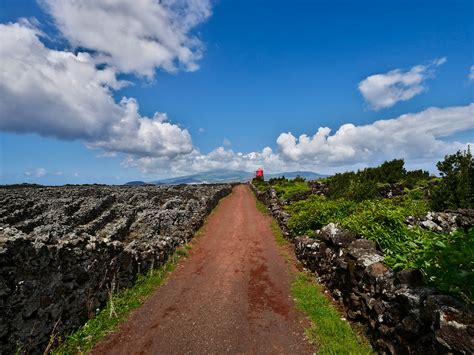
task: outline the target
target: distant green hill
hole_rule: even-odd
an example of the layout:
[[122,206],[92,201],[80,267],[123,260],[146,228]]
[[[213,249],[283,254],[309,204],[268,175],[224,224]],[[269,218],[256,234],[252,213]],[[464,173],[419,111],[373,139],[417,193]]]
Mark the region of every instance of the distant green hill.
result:
[[142,181],[131,181],[126,183],[123,185],[136,186],[144,185],[148,184]]
[[[126,185],[143,185],[147,184],[164,185],[190,184],[211,183],[242,182],[250,181],[254,177],[254,173],[241,170],[223,169],[219,169],[195,174],[172,178],[153,181],[146,183],[142,181],[132,181],[125,184]],[[300,176],[305,178],[308,180],[313,180],[328,176],[309,171],[295,171],[293,172],[286,172],[269,174],[265,174],[265,179],[284,176],[291,179]]]
[[214,183],[235,182],[244,182],[250,180],[253,176],[253,174],[245,171],[238,170],[225,169],[215,170],[190,175],[167,179],[160,180],[149,182],[155,184],[172,184],[170,185],[179,184]]

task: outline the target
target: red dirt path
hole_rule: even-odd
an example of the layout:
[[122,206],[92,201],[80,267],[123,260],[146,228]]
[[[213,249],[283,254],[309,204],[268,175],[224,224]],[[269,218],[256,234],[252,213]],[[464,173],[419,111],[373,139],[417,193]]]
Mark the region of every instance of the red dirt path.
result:
[[231,195],[222,200],[216,211],[211,215],[202,235],[192,242],[193,247],[188,256],[170,276],[166,284],[159,288],[118,330],[96,346],[92,353],[99,354],[190,354],[223,353],[284,354],[311,354],[313,350],[304,338],[303,326],[289,293],[290,281],[290,270],[295,267],[285,259],[275,241],[270,227],[271,219],[257,210],[254,197],[248,186],[240,185],[235,187]]

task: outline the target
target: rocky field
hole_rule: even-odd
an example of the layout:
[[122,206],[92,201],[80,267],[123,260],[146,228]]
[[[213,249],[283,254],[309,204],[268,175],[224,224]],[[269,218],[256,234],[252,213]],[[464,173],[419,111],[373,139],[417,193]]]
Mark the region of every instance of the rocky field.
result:
[[110,292],[131,285],[137,274],[164,263],[177,247],[191,238],[220,199],[232,191],[229,184],[215,185],[161,186],[85,186],[2,188],[0,194],[0,353],[10,353],[20,349],[35,352],[45,348],[51,336],[69,332],[86,321],[106,300]]

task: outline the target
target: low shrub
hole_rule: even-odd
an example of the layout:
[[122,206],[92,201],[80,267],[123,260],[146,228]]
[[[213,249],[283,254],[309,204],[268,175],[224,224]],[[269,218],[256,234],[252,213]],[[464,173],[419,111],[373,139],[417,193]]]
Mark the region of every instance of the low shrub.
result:
[[294,181],[289,181],[281,182],[275,185],[274,188],[279,198],[281,198],[285,200],[289,198],[298,193],[300,193],[305,192],[310,190],[310,188],[306,182],[304,180],[302,181],[292,180]]
[[351,231],[356,235],[374,241],[384,253],[386,265],[396,270],[411,268],[416,268],[422,271],[428,284],[432,285],[443,291],[453,294],[468,300],[472,300],[474,296],[474,251],[474,228],[465,234],[461,229],[452,233],[435,233],[416,226],[409,226],[404,222],[409,215],[418,217],[426,214],[430,208],[428,202],[418,194],[408,194],[391,199],[366,200],[358,202],[341,199],[336,200],[314,195],[306,200],[296,202],[285,207],[291,216],[288,225],[291,236],[305,235],[314,236],[314,231],[331,222],[337,223],[341,226]]
[[424,274],[428,283],[436,286],[439,290],[456,295],[462,298],[467,302],[473,303],[474,299],[474,228],[471,228],[467,233],[460,229],[450,234],[442,234],[432,233],[430,241],[418,249],[418,254],[416,259],[413,264],[413,267],[420,269]]
[[285,208],[291,215],[288,226],[291,232],[292,236],[305,235],[311,236],[314,235],[314,231],[333,221],[339,220],[351,214],[357,206],[354,202],[342,199],[335,200],[329,199],[323,196],[311,195],[308,199],[292,203]]
[[252,183],[256,188],[259,191],[265,191],[269,188],[269,184],[265,182],[263,178],[259,177],[257,177],[252,179]]

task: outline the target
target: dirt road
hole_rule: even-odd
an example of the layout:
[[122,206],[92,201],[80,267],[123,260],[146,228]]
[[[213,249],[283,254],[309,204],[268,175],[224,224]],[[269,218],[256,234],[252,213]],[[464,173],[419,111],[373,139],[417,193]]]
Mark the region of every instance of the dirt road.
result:
[[192,242],[193,247],[189,255],[170,276],[168,282],[160,288],[114,333],[96,346],[93,353],[98,354],[187,354],[222,353],[284,354],[306,354],[314,352],[304,338],[302,321],[295,309],[289,293],[290,281],[289,272],[294,265],[285,259],[275,241],[270,228],[271,219],[257,210],[254,196],[247,185],[238,185],[231,195],[222,200],[216,211],[210,217],[202,235]]

